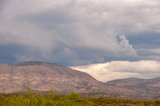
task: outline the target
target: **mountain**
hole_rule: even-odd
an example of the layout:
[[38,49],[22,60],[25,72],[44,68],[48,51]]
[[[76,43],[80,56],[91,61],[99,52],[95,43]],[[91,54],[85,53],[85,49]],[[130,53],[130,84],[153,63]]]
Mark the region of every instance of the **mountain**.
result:
[[160,98],[160,76],[159,78],[147,79],[145,79],[132,78],[120,79],[107,82],[106,84],[109,85],[113,86],[122,87],[126,88],[130,90],[138,93],[139,97],[150,98]]
[[58,92],[58,93],[65,94],[69,92],[78,92],[83,95],[85,96],[104,97],[109,97],[116,98],[114,97],[123,98],[146,99],[159,98],[160,96],[160,78],[148,79],[142,79],[132,78],[122,79],[110,81],[106,83],[98,81],[88,74],[86,73],[71,69],[71,68],[56,64],[41,62],[31,61],[29,62],[23,62],[16,64],[0,64],[0,93],[4,93],[8,94],[15,93],[22,93],[26,91],[26,87],[29,87],[35,92],[45,93],[51,90],[54,90]]
[[16,93],[25,92],[25,87],[30,87],[33,91],[38,92],[47,92],[51,90],[57,90],[55,91],[62,93],[73,92],[78,92],[82,94],[85,94],[93,96],[97,96],[118,97],[129,97],[133,92],[125,88],[115,87],[117,86],[108,85],[99,81],[98,81],[89,75],[89,74],[71,69],[71,68],[55,64],[48,63],[42,62],[37,62],[31,61],[29,62],[23,62],[16,64],[0,64],[0,93]]

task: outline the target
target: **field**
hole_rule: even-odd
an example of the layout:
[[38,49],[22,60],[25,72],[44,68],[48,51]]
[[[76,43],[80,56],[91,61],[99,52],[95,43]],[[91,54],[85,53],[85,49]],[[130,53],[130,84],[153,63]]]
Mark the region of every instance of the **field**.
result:
[[50,92],[52,93],[46,94],[48,95],[36,94],[31,93],[25,94],[8,95],[2,94],[0,96],[0,106],[160,106],[160,101],[156,100],[157,101],[144,101],[128,100],[120,99],[102,98],[90,98],[80,97],[80,95],[76,93],[69,93],[68,95],[64,96],[59,96],[54,92]]

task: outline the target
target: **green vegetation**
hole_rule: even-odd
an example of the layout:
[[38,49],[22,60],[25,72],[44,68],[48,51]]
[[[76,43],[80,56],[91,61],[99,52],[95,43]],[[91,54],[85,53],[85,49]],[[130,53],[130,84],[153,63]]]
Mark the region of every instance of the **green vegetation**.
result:
[[118,99],[100,98],[89,98],[81,97],[79,94],[75,93],[69,93],[68,95],[64,96],[57,96],[55,92],[51,92],[51,93],[46,95],[38,94],[34,94],[31,92],[30,92],[27,94],[8,95],[2,94],[0,96],[0,106],[160,106],[160,101],[140,101],[128,100]]

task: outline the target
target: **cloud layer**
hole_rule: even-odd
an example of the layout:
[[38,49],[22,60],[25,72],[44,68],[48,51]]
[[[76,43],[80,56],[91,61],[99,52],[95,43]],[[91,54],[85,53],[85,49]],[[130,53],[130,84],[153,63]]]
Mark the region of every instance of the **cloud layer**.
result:
[[[15,61],[34,60],[41,60],[45,61],[54,62],[66,65],[76,65],[94,63],[102,62],[106,61],[105,57],[108,56],[115,58],[120,57],[124,59],[129,58],[142,58],[143,50],[148,50],[148,48],[144,48],[144,46],[135,48],[133,44],[132,45],[127,37],[134,36],[138,36],[143,35],[138,33],[150,32],[159,33],[160,21],[160,2],[156,0],[133,0],[135,1],[127,0],[53,0],[37,0],[39,1],[31,0],[22,1],[20,0],[2,0],[0,3],[0,45],[8,47],[10,45],[15,47],[20,46],[26,50],[18,50],[12,54]],[[156,58],[150,55],[150,59],[154,59]],[[151,51],[149,55],[154,54]],[[0,52],[1,54],[3,50],[2,49]]]
[[131,61],[116,61],[104,63],[99,64],[83,65],[84,66],[70,67],[76,70],[80,70],[81,71],[86,72],[98,80],[104,82],[117,79],[126,78],[134,77],[135,78],[150,78],[159,77],[160,75],[160,62],[158,61],[140,60],[142,61],[129,62]]

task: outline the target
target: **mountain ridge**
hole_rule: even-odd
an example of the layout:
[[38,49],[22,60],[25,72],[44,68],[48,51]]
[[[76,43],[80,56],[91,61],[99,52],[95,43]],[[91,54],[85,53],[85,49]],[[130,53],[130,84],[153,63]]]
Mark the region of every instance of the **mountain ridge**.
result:
[[[121,88],[117,88],[109,85],[105,85],[105,84],[97,80],[88,74],[86,73],[71,69],[71,68],[59,65],[41,62],[22,62],[24,63],[12,64],[13,65],[5,64],[0,64],[0,93],[9,93],[24,92],[25,88],[25,86],[29,86],[30,87],[35,91],[43,92],[47,92],[54,89],[58,92],[66,93],[67,92],[73,92],[86,93],[90,94],[92,93],[94,94],[98,93],[103,94],[106,96],[110,96],[110,94],[115,95],[119,95],[115,93],[117,92],[116,91],[123,93],[125,95],[126,90],[128,89],[125,90]],[[128,92],[130,92],[129,89]]]
[[148,97],[155,98],[159,98],[160,96],[160,90],[159,92],[160,86],[160,77],[156,77],[158,78],[145,79],[135,78],[129,78],[119,79],[111,81],[106,82],[106,84],[119,87],[123,87],[132,90],[130,91],[134,91],[137,92],[140,96],[143,95],[150,96]]
[[[7,93],[7,94],[24,92],[25,91],[25,87],[28,86],[34,91],[41,92],[47,92],[51,90],[54,90],[61,93],[74,92],[78,92],[82,94],[88,94],[97,97],[108,97],[129,98],[154,98],[160,95],[159,91],[155,96],[153,95],[149,95],[152,93],[143,92],[143,94],[139,94],[142,93],[138,90],[132,89],[130,89],[129,85],[124,86],[120,85],[116,85],[115,83],[112,83],[113,81],[105,83],[98,81],[90,75],[84,72],[79,71],[71,69],[71,68],[64,66],[50,63],[33,61],[32,62],[28,61],[30,62],[23,62],[16,64],[0,64],[0,93]],[[149,90],[156,87],[149,88]],[[157,91],[157,88],[153,90]],[[149,81],[152,82],[154,81]]]

